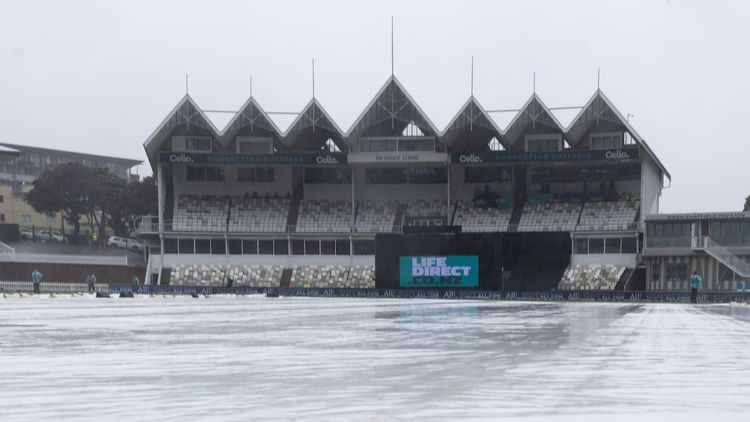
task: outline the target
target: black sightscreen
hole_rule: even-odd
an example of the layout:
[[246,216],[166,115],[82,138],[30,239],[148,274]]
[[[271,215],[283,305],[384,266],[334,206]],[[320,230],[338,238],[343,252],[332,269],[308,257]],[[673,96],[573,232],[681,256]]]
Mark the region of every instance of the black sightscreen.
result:
[[[554,290],[570,260],[571,249],[570,234],[566,232],[544,233],[500,233],[416,234],[376,234],[375,246],[376,288],[399,288],[399,257],[404,256],[441,256],[454,255],[479,257],[479,288],[491,290],[498,289],[527,291],[532,290]],[[502,281],[503,270],[507,275]]]

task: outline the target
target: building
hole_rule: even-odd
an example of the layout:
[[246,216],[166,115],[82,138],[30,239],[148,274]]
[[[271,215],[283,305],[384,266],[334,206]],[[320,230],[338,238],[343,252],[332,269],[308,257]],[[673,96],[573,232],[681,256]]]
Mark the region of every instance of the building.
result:
[[646,224],[643,260],[647,270],[648,290],[687,290],[690,276],[695,269],[702,275],[705,289],[713,291],[732,291],[750,289],[750,213],[744,212],[716,213],[658,214],[646,216]]
[[131,172],[132,167],[139,165],[143,161],[114,157],[104,156],[5,143],[0,143],[0,222],[4,223],[17,224],[23,227],[40,227],[47,228],[51,227],[57,230],[62,230],[63,223],[59,215],[46,215],[35,212],[25,201],[25,194],[32,188],[31,183],[40,176],[45,170],[53,168],[61,164],[74,162],[83,164],[90,167],[106,168],[118,176],[128,180],[133,176]]
[[132,174],[131,170],[134,166],[139,165],[143,161],[122,158],[81,153],[6,143],[0,143],[0,146],[18,152],[14,158],[0,162],[0,183],[12,185],[18,190],[23,184],[31,182],[40,176],[46,170],[56,167],[61,164],[76,162],[90,167],[105,168],[119,177],[130,180]]
[[[159,216],[144,216],[140,231],[149,241],[148,281],[166,284],[220,284],[227,275],[248,286],[373,287],[376,233],[398,233],[408,227],[459,226],[463,232],[506,233],[568,233],[570,238],[569,266],[550,288],[565,289],[683,289],[683,284],[654,284],[654,279],[665,280],[666,256],[686,256],[684,250],[659,250],[657,246],[665,232],[655,231],[644,236],[645,227],[661,218],[658,201],[671,176],[651,148],[600,89],[596,91],[566,128],[534,92],[506,128],[501,129],[472,95],[443,130],[438,129],[395,77],[391,76],[345,133],[313,97],[286,131],[281,131],[252,96],[223,129],[219,131],[190,96],[186,94],[143,144],[159,188]],[[703,265],[720,271],[718,263],[704,264],[716,257],[706,251]]]

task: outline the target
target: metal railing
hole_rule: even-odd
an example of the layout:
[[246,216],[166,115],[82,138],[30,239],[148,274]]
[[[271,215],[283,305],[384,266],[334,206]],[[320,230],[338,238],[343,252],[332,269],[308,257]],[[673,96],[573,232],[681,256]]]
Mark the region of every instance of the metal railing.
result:
[[7,254],[5,253],[15,254],[16,252],[15,248],[12,247],[2,242],[0,242],[0,254]]
[[750,264],[740,258],[725,247],[719,244],[706,235],[704,238],[704,245],[706,252],[711,255],[723,264],[731,269],[741,277],[746,278],[750,278]]

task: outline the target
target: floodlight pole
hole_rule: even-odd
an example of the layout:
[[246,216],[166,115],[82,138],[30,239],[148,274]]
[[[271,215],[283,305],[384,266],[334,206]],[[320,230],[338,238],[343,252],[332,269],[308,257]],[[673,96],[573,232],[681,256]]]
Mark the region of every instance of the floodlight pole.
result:
[[395,17],[391,16],[391,74],[393,77],[394,73],[394,18]]
[[316,60],[312,59],[312,96],[313,100],[312,113],[312,132],[315,133],[315,104],[314,106],[315,100],[315,61]]
[[[470,93],[470,97],[473,101],[474,83],[474,58],[472,55],[471,60],[471,76]],[[473,108],[471,104],[469,104],[470,114],[470,131],[473,131]]]
[[[395,74],[393,70],[393,16],[391,16],[391,79],[394,79]],[[396,129],[396,116],[394,112],[393,103],[393,90],[391,87],[391,130]]]

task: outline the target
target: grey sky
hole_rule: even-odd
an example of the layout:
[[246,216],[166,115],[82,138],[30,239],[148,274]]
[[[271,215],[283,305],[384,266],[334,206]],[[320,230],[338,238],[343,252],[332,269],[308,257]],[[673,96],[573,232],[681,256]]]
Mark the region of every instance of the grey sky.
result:
[[[750,168],[747,156],[748,133],[734,129],[746,121],[750,96],[748,45],[750,38],[750,2],[738,1],[504,1],[423,1],[335,2],[318,0],[309,2],[151,1],[5,1],[0,4],[0,141],[141,159],[146,160],[142,144],[185,92],[184,75],[190,73],[190,94],[202,108],[237,109],[249,96],[251,74],[254,96],[267,111],[299,111],[311,98],[310,61],[316,59],[316,97],[345,131],[390,74],[390,15],[396,16],[395,70],[398,78],[441,131],[469,96],[470,56],[475,56],[475,96],[488,109],[520,108],[532,93],[532,72],[536,72],[537,92],[549,107],[583,105],[596,90],[596,68],[601,67],[601,88],[623,114],[633,114],[631,121],[674,176],[671,189],[665,189],[660,208],[663,212],[739,210],[750,191]],[[504,129],[513,114],[496,114],[496,121]],[[232,116],[212,115],[219,128]],[[558,113],[565,126],[575,113]],[[282,129],[292,120],[278,119]],[[139,173],[151,173],[144,164]]]

